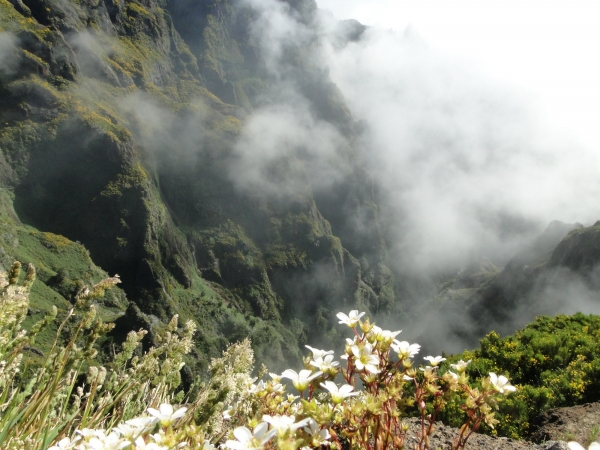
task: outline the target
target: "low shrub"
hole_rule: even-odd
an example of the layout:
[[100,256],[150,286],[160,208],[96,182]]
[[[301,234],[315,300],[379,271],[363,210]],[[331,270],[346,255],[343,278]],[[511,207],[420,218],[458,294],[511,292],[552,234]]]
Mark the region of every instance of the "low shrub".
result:
[[[559,315],[555,317],[541,316],[521,330],[512,335],[502,338],[495,332],[490,333],[480,341],[480,348],[451,357],[441,371],[446,371],[448,363],[461,359],[473,361],[466,370],[471,377],[490,372],[509,374],[518,391],[501,404],[497,416],[500,422],[494,430],[486,429],[491,433],[514,438],[527,438],[532,430],[532,423],[537,416],[551,408],[569,406],[600,400],[600,316],[577,313],[571,316]],[[452,425],[458,425],[461,421],[459,405],[450,405],[442,415],[443,420]]]

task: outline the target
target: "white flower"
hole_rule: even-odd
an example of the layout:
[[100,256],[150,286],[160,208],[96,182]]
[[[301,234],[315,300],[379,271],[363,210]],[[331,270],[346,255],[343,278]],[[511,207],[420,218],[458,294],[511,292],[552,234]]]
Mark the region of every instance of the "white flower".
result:
[[326,372],[333,371],[339,364],[339,362],[332,361],[334,357],[333,355],[326,355],[324,358],[320,357],[310,362],[310,366],[311,365],[317,368],[321,371],[325,373]]
[[159,433],[156,433],[149,435],[155,442],[155,443],[159,445],[163,443],[167,443],[165,441],[167,440],[165,435],[164,430],[161,429],[157,432]]
[[415,355],[419,353],[421,346],[418,344],[410,344],[406,341],[402,341],[400,342],[395,340],[391,345],[391,347],[398,355],[400,359],[412,358]]
[[77,433],[82,436],[85,441],[89,441],[90,439],[94,437],[98,437],[102,438],[106,435],[105,434],[103,430],[97,430],[85,428],[80,430],[76,430]]
[[378,326],[374,325],[369,333],[370,340],[381,342],[391,342],[401,331],[392,332],[388,330],[384,330]]
[[446,373],[454,380],[457,381],[459,378],[459,376],[455,373],[451,371],[447,371]]
[[304,419],[299,422],[295,423],[295,416],[273,416],[263,415],[263,420],[271,425],[276,431],[278,436],[282,437],[290,431],[293,432],[298,429],[302,427],[308,423],[309,419]]
[[365,343],[362,347],[352,346],[351,350],[355,358],[354,362],[355,366],[358,370],[365,370],[373,374],[379,373],[381,371],[376,367],[379,365],[380,361],[379,357],[373,353],[373,348],[370,343]]
[[168,450],[168,447],[162,446],[154,442],[146,443],[143,437],[139,437],[135,440],[134,444],[136,450]]
[[137,427],[127,423],[122,423],[117,425],[113,430],[118,433],[124,438],[132,442],[136,440],[140,435],[144,433],[147,429],[146,427]]
[[265,382],[261,380],[258,384],[251,384],[248,390],[249,393],[252,394],[257,394],[265,390],[266,388]]
[[310,382],[322,374],[321,370],[311,375],[312,372],[309,370],[302,370],[298,373],[291,369],[286,369],[282,374],[282,378],[287,378],[291,379],[294,386],[300,393],[307,389]]
[[229,407],[227,410],[226,408],[222,414],[224,420],[231,420],[232,417],[235,412],[234,408],[233,407]]
[[460,373],[465,372],[466,369],[469,363],[471,363],[472,360],[470,358],[469,360],[465,362],[466,361],[461,360],[455,364],[450,364],[450,366]]
[[269,374],[274,382],[276,383],[280,383],[281,381],[281,375],[273,373],[269,373]]
[[432,357],[434,356],[428,356],[423,358],[428,361],[429,361],[432,367],[436,367],[437,366],[442,362],[446,360],[446,358],[444,358],[441,356]]
[[334,382],[330,381],[326,381],[320,385],[330,392],[332,400],[334,404],[338,404],[342,402],[347,397],[359,395],[359,392],[351,392],[355,388],[348,384],[342,386],[338,388]]
[[309,349],[312,353],[312,357],[316,360],[316,359],[325,357],[327,355],[333,355],[334,351],[333,350],[327,351],[322,350],[311,347],[307,345],[304,346]]
[[[569,441],[567,445],[570,450],[585,450],[585,448],[578,443],[573,441]],[[600,444],[597,442],[592,442],[588,448],[588,450],[600,450]]]
[[327,429],[320,429],[318,424],[313,418],[308,418],[308,426],[303,429],[311,438],[311,443],[314,447],[318,447],[322,445],[330,445],[327,441],[331,436]]
[[274,436],[276,432],[274,429],[267,432],[268,426],[267,422],[262,422],[254,428],[252,433],[247,427],[239,427],[235,429],[233,433],[237,440],[227,440],[223,447],[234,450],[261,450],[266,443]]
[[337,314],[338,319],[340,319],[339,324],[345,324],[352,328],[356,327],[359,322],[360,317],[362,317],[365,313],[363,312],[359,313],[358,310],[353,310],[347,315],[341,312]]
[[169,404],[160,404],[160,411],[153,408],[148,408],[147,412],[158,419],[163,427],[169,426],[176,420],[184,416],[187,410],[188,409],[184,407],[180,408],[176,411],[174,411],[173,406]]
[[98,450],[119,450],[129,446],[132,444],[128,441],[120,438],[119,434],[115,432],[112,432],[107,435],[102,431],[98,430],[96,431],[100,431],[95,437],[91,437],[87,443],[85,447],[89,449]]
[[497,376],[495,373],[491,372],[489,374],[490,378],[490,382],[496,391],[500,393],[505,393],[506,390],[510,392],[517,391],[515,387],[509,384],[508,380],[504,375]]
[[278,382],[272,382],[267,384],[267,392],[272,393],[276,393],[280,394],[284,392],[284,386]]
[[129,425],[135,428],[143,429],[143,432],[151,430],[159,421],[159,419],[155,417],[141,417],[137,418],[134,418],[126,421],[125,424]]
[[49,450],[57,450],[70,449],[74,447],[79,442],[80,438],[78,435],[74,440],[72,440],[68,437],[66,437],[62,439],[56,444],[48,449]]

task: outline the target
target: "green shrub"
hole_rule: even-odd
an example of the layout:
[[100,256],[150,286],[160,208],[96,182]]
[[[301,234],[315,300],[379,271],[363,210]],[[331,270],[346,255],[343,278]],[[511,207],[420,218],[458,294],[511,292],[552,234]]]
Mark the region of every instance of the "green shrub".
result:
[[[551,408],[569,406],[600,400],[600,316],[577,313],[573,316],[559,315],[555,317],[542,316],[513,335],[502,338],[494,331],[480,341],[480,349],[451,357],[449,362],[461,359],[465,360],[472,359],[467,372],[472,376],[492,371],[497,373],[510,374],[513,382],[518,388],[517,394],[510,397],[502,404],[497,415],[500,421],[495,431],[499,435],[516,438],[526,438],[531,434],[531,421],[541,413]],[[448,409],[443,419],[454,426],[461,421],[461,413],[455,405]]]

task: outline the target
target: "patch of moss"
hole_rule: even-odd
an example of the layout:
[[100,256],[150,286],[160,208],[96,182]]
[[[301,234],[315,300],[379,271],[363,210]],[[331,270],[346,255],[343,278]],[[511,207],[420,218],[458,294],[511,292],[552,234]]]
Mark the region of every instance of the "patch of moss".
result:
[[152,42],[147,39],[135,39],[120,36],[114,43],[111,54],[109,58],[114,64],[118,65],[118,68],[129,76],[140,86],[144,79],[148,79],[154,62],[161,60],[161,56],[156,50],[152,48]]
[[310,262],[305,251],[299,249],[291,244],[287,246],[278,246],[271,248],[269,252],[266,255],[266,263],[269,270],[272,270],[278,268],[283,268],[287,269],[300,267],[306,269]]
[[127,15],[135,18],[140,17],[148,19],[154,19],[154,14],[151,13],[144,7],[139,3],[135,1],[128,1],[126,7]]
[[100,194],[101,195],[106,197],[117,196],[122,196],[124,190],[145,186],[148,182],[148,175],[138,162],[128,169],[125,173],[121,173],[117,175],[117,179],[109,182],[109,183]]
[[81,104],[74,106],[73,111],[79,115],[85,122],[93,128],[97,129],[117,143],[131,141],[131,134],[128,129],[118,123],[113,122],[110,118],[86,107]]
[[203,86],[195,79],[190,80],[188,79],[180,79],[177,84],[177,87],[180,98],[185,99],[191,99],[196,97],[203,98],[207,100],[211,103],[221,104],[222,102],[220,99]]
[[5,31],[15,33],[25,30],[32,32],[45,41],[46,39],[52,31],[47,27],[41,25],[34,19],[30,17],[25,17],[17,11],[11,3],[7,0],[0,0],[0,31]]
[[230,115],[225,115],[217,118],[217,120],[211,122],[210,125],[213,129],[220,130],[218,131],[234,134],[239,134],[242,128],[242,124],[240,120]]

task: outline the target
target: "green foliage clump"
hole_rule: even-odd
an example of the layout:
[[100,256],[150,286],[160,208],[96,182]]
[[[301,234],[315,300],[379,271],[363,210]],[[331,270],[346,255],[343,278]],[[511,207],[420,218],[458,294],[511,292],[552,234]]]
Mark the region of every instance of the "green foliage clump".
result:
[[135,164],[124,173],[117,175],[117,179],[114,181],[110,181],[108,184],[100,194],[100,195],[109,197],[112,196],[122,196],[124,190],[142,186],[147,182],[148,176],[140,164]]
[[[33,347],[40,332],[55,321],[58,311],[54,306],[49,314],[26,331],[20,328],[29,307],[28,295],[36,274],[32,265],[28,266],[23,282],[19,284],[21,264],[16,262],[8,274],[0,273],[0,386],[0,447],[4,449],[46,449],[53,442],[64,442],[77,437],[75,430],[109,428],[140,415],[149,407],[182,402],[184,395],[180,388],[183,357],[191,351],[195,324],[190,321],[181,329],[175,316],[157,338],[158,344],[142,355],[139,347],[147,331],[131,331],[108,365],[100,366],[94,360],[98,353],[97,346],[100,339],[113,328],[113,324],[103,322],[98,316],[95,301],[105,295],[105,291],[121,281],[115,277],[105,279],[95,285],[82,288],[75,298],[75,306],[61,319],[52,347],[44,353]],[[222,360],[213,361],[211,367],[221,382],[216,386],[212,384],[191,400],[190,416],[197,414],[196,407],[207,404],[210,397],[225,400],[248,384],[244,381],[252,367],[251,351],[247,342],[231,348]],[[202,435],[194,435],[195,440],[203,439]]]
[[[531,432],[532,420],[549,408],[570,406],[600,400],[600,316],[578,313],[572,316],[560,315],[554,317],[544,316],[538,317],[535,321],[513,335],[502,338],[496,332],[492,332],[482,339],[480,349],[467,352],[449,359],[473,359],[466,372],[473,376],[483,373],[492,372],[510,374],[519,391],[503,403],[497,415],[500,421],[495,431],[497,434],[514,438],[527,438]],[[461,419],[461,412],[457,407],[449,409],[444,419],[455,426]]]

